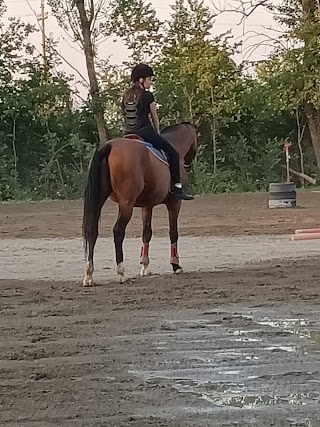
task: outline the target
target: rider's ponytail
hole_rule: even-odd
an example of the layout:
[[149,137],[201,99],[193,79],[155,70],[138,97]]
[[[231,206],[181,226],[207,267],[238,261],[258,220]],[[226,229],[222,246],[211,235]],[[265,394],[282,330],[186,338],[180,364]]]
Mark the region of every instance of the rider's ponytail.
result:
[[143,88],[141,86],[139,82],[135,82],[135,83],[133,86],[126,90],[123,96],[123,102],[125,103],[129,103],[133,102],[135,103],[139,103],[141,97],[143,92]]

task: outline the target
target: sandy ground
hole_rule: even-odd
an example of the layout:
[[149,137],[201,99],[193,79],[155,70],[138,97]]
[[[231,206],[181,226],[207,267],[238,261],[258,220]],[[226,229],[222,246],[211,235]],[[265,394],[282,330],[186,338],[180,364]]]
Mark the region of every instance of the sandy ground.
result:
[[238,195],[205,197],[184,205],[180,220],[180,255],[185,274],[170,275],[167,223],[164,208],[155,210],[154,237],[151,247],[152,277],[142,278],[137,277],[141,228],[138,210],[130,225],[124,249],[128,279],[124,286],[114,282],[114,250],[110,235],[116,213],[114,205],[108,204],[104,212],[96,254],[96,287],[88,290],[80,286],[84,264],[80,235],[81,217],[81,202],[56,202],[0,205],[0,425],[29,427],[66,426],[168,427],[209,426],[320,426],[320,273],[318,241],[291,242],[290,235],[295,228],[318,227],[320,223],[320,193],[298,194],[299,209],[290,210],[268,210],[266,195]]
[[[180,263],[185,272],[212,272],[227,269],[235,269],[256,264],[265,261],[285,259],[307,258],[313,256],[318,256],[320,261],[320,246],[317,240],[309,241],[291,242],[291,236],[286,235],[278,236],[265,236],[212,237],[193,237],[183,236],[180,240]],[[81,284],[86,263],[84,256],[82,241],[78,239],[1,239],[0,254],[0,270],[2,279],[72,281]],[[101,284],[105,284],[116,280],[114,245],[112,238],[102,238],[97,241],[95,256],[95,268],[94,279]],[[170,257],[170,244],[168,238],[154,238],[150,247],[150,273],[157,275],[172,274],[172,269],[169,261]],[[139,238],[129,238],[124,241],[126,279],[134,279],[139,273],[139,261],[141,242]]]

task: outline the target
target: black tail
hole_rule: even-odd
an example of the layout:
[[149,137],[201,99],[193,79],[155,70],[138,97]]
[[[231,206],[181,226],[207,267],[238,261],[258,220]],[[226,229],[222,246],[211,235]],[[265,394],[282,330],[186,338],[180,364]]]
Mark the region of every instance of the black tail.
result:
[[108,158],[111,151],[111,145],[107,142],[106,144],[96,149],[90,163],[86,187],[84,197],[84,205],[82,229],[82,234],[84,239],[85,253],[87,255],[88,242],[93,241],[94,236],[97,236],[98,230],[98,224],[102,206],[112,191],[110,179],[110,173],[108,161]]

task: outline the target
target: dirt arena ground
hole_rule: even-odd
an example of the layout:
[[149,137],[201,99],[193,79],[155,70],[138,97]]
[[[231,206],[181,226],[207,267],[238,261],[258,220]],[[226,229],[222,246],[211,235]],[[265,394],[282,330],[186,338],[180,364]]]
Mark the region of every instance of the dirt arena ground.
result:
[[[297,200],[298,208],[293,210],[289,209],[278,210],[268,209],[268,194],[235,194],[206,196],[197,198],[190,203],[185,203],[182,208],[179,223],[179,230],[181,235],[190,236],[230,236],[241,235],[286,234],[298,227],[311,228],[316,224],[320,225],[320,192],[312,192],[308,193],[298,193]],[[82,201],[51,201],[53,202],[5,204],[0,205],[0,238],[48,238],[53,237],[66,238],[81,237]],[[112,201],[108,201],[103,210],[100,236],[111,236],[116,216],[117,207]],[[159,206],[154,211],[153,227],[155,236],[167,236],[168,230],[167,213],[165,207]],[[140,210],[136,209],[127,231],[127,237],[141,236]]]
[[130,274],[127,282],[121,286],[112,280],[113,246],[110,238],[117,207],[111,202],[104,208],[101,225],[102,246],[97,249],[97,286],[91,289],[82,289],[83,256],[80,243],[82,207],[81,201],[0,204],[0,425],[9,427],[86,426],[138,427],[253,426],[320,426],[320,247],[318,242],[291,242],[289,236],[297,228],[320,227],[320,193],[298,193],[298,209],[268,210],[266,194],[206,196],[184,204],[180,218],[181,252],[186,274],[171,275],[165,261],[168,229],[165,208],[155,209],[152,261],[156,275],[142,279],[134,275],[141,230],[139,211],[135,213],[128,230],[126,257]]

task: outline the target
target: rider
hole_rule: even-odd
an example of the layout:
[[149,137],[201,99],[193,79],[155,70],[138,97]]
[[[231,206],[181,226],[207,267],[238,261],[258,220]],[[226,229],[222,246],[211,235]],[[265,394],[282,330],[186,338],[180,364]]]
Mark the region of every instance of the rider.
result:
[[[131,75],[131,80],[134,84],[130,88],[125,91],[122,101],[122,107],[124,115],[125,127],[124,134],[134,133],[153,145],[157,149],[162,150],[167,154],[169,163],[172,180],[174,184],[173,189],[173,193],[176,198],[182,200],[193,200],[192,196],[185,193],[180,182],[180,162],[178,153],[170,143],[159,134],[159,120],[156,108],[156,105],[153,94],[148,90],[152,84],[152,77],[154,74],[152,68],[145,64],[140,64],[133,68]],[[150,113],[153,125],[148,118]]]

